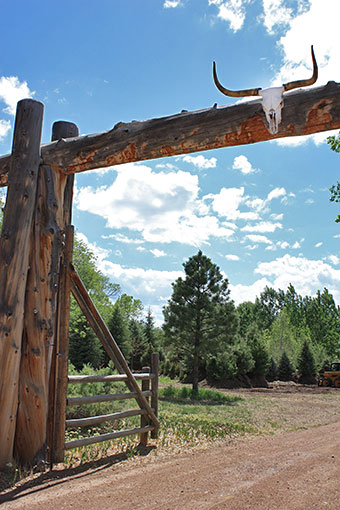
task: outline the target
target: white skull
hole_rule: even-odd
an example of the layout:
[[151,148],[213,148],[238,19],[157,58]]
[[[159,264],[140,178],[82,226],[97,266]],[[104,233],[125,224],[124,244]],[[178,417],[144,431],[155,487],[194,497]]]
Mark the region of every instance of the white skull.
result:
[[262,97],[262,106],[266,116],[269,126],[269,130],[272,135],[276,134],[278,131],[278,126],[281,121],[281,110],[283,106],[283,97],[284,87],[283,86],[279,87],[276,87],[260,90],[259,93]]

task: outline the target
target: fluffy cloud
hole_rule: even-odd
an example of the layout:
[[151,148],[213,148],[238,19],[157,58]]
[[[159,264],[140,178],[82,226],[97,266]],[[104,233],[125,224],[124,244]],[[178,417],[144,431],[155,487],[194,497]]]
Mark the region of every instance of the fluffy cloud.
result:
[[230,261],[239,261],[240,259],[237,255],[229,254],[225,255],[225,258]]
[[229,23],[231,29],[235,32],[241,29],[244,23],[246,15],[246,11],[245,6],[250,0],[209,0],[209,5],[216,5],[218,9],[218,18],[219,18]]
[[125,267],[119,264],[115,264],[108,260],[102,260],[99,265],[99,269],[114,281],[120,284],[123,292],[136,296],[140,295],[143,296],[148,295],[153,297],[161,295],[170,296],[171,292],[171,283],[181,276],[183,276],[183,272],[179,271],[164,271],[149,269],[145,269],[138,267],[132,268]]
[[258,243],[271,245],[272,243],[272,241],[270,240],[265,236],[257,234],[249,234],[244,237],[254,243]]
[[2,120],[0,118],[0,141],[4,139],[7,135],[11,128],[11,124],[10,121]]
[[234,301],[236,305],[248,301],[254,302],[257,296],[259,296],[266,286],[272,286],[270,281],[264,278],[256,281],[251,285],[235,284],[237,285],[230,284],[231,297]]
[[[233,235],[234,230],[220,224],[218,219],[214,216],[209,214],[209,207],[199,197],[198,177],[187,172],[182,171],[154,172],[149,166],[132,163],[116,167],[117,177],[111,185],[95,189],[91,187],[82,188],[78,190],[75,202],[79,210],[86,211],[102,216],[107,222],[107,227],[115,229],[126,228],[140,233],[144,241],[164,243],[177,242],[198,246],[208,242],[211,236],[228,239]],[[119,240],[123,242],[122,236]]]
[[246,156],[242,155],[238,156],[234,160],[232,168],[236,170],[240,170],[242,174],[248,174],[253,173],[258,171],[254,168],[253,168]]
[[[326,3],[322,0],[309,0],[309,2],[298,2],[294,14],[290,8],[284,7],[284,2],[277,0],[264,0],[264,10],[269,21],[265,22],[268,31],[272,32],[275,24],[280,25],[275,20],[276,13],[280,13],[287,28],[285,33],[278,42],[283,54],[283,64],[273,81],[272,85],[280,85],[285,82],[310,76],[312,65],[309,46],[313,43],[319,70],[318,85],[326,84],[328,80],[340,81],[340,63],[338,27],[338,21],[340,17],[340,3],[336,0],[330,0]],[[277,140],[280,145],[299,145],[311,140],[318,144],[322,143],[331,132],[327,132],[305,137],[297,137]],[[277,4],[274,9],[269,8]]]
[[179,6],[180,4],[180,0],[165,0],[163,6],[165,8],[175,8]]
[[18,77],[14,76],[6,77],[2,76],[0,79],[0,100],[4,102],[8,106],[3,110],[7,113],[14,115],[16,111],[16,105],[19,100],[32,97],[36,93],[29,89],[26,81],[22,82],[19,81]]
[[154,256],[158,258],[161,257],[166,256],[166,254],[163,250],[155,249],[151,249],[150,251]]
[[265,277],[272,277],[271,287],[277,288],[286,289],[291,282],[299,294],[303,295],[313,295],[318,289],[322,290],[325,286],[333,295],[335,300],[340,303],[340,270],[334,268],[325,262],[320,260],[312,260],[302,257],[293,257],[286,253],[283,257],[275,259],[271,262],[263,262],[259,264],[254,272]]
[[253,232],[266,233],[275,232],[276,228],[282,229],[282,225],[281,223],[261,222],[255,225],[247,225],[240,230],[244,231]]
[[193,164],[195,166],[201,170],[202,169],[216,168],[217,159],[214,157],[210,158],[206,158],[202,155],[194,156],[187,155],[182,158],[185,162]]

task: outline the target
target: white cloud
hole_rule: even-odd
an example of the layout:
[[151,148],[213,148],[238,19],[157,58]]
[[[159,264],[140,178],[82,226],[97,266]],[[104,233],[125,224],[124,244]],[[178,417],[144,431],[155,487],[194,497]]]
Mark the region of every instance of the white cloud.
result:
[[209,208],[199,197],[198,177],[185,171],[155,172],[146,165],[130,163],[115,168],[117,176],[111,185],[97,188],[87,187],[78,190],[75,203],[79,210],[86,211],[97,214],[106,219],[108,228],[119,229],[124,228],[140,232],[144,241],[164,243],[178,242],[196,246],[208,243],[211,236],[227,239],[233,235],[234,231],[220,224],[217,218],[209,213]]
[[318,248],[322,246],[323,244],[323,242],[319,242],[315,244],[315,247]]
[[260,223],[253,225],[247,225],[240,230],[244,231],[253,232],[265,233],[274,232],[277,228],[282,229],[282,225],[281,223],[261,222]]
[[258,171],[254,168],[253,168],[246,156],[242,155],[240,155],[234,159],[232,168],[236,170],[240,170],[242,174],[248,174],[253,173]]
[[0,100],[4,102],[8,106],[3,110],[7,113],[14,115],[16,111],[16,106],[18,101],[25,98],[31,98],[36,93],[29,89],[26,81],[22,82],[19,81],[18,77],[14,76],[7,77],[3,76],[0,79]]
[[155,249],[151,249],[150,251],[154,256],[158,258],[159,257],[161,257],[166,256],[166,252],[162,251],[164,250]]
[[327,257],[330,262],[334,265],[338,265],[340,262],[340,258],[338,256],[334,255],[330,255]]
[[254,243],[261,243],[271,245],[272,243],[272,241],[270,240],[265,236],[257,234],[249,234],[244,237],[247,239],[248,239]]
[[292,9],[289,8],[282,5],[282,0],[263,0],[263,7],[264,11],[263,16],[263,23],[269,34],[274,34],[274,27],[281,27],[288,24],[291,20],[292,16]]
[[236,284],[236,285],[231,284],[229,285],[231,293],[231,297],[234,301],[236,305],[244,302],[249,301],[255,302],[255,298],[259,296],[266,286],[271,286],[271,282],[264,278],[256,281],[251,285]]
[[180,0],[165,0],[163,6],[165,8],[175,8],[179,6],[180,4]]
[[225,254],[225,258],[230,261],[238,261],[240,260],[239,256],[231,254],[227,254],[226,256]]
[[100,270],[114,281],[121,285],[122,291],[135,296],[147,294],[158,299],[159,295],[171,296],[171,283],[175,281],[178,277],[183,276],[183,272],[179,271],[164,271],[149,269],[145,269],[138,267],[133,268],[129,267],[125,267],[119,264],[112,263],[111,261],[105,260],[99,266]]
[[79,240],[86,244],[96,257],[98,266],[100,265],[102,261],[106,259],[110,254],[110,250],[105,249],[100,247],[95,243],[90,243],[86,235],[82,233],[77,233],[76,235]]
[[[338,21],[340,17],[340,2],[336,0],[310,0],[306,2],[298,2],[298,8],[293,15],[286,10],[287,15],[285,21],[287,28],[284,35],[280,38],[279,43],[283,53],[283,65],[273,80],[272,85],[280,85],[288,81],[296,80],[311,76],[312,63],[309,46],[313,43],[319,70],[319,76],[316,86],[327,84],[328,80],[340,81],[340,71],[339,34]],[[281,145],[299,145],[312,139],[316,144],[322,143],[331,132],[325,132],[310,136],[282,139],[276,141]],[[267,22],[268,30],[273,28],[273,24]],[[285,8],[282,1],[277,9]],[[264,0],[264,3],[272,4],[272,0]]]
[[130,238],[122,234],[121,234],[117,233],[119,234],[102,235],[101,237],[104,239],[112,239],[118,242],[124,243],[127,244],[143,244],[144,242],[143,240]]
[[246,11],[245,6],[250,0],[209,0],[209,5],[216,5],[218,9],[218,18],[219,18],[229,23],[231,29],[235,32],[241,29],[244,23],[246,15]]
[[4,139],[7,135],[11,128],[11,124],[9,120],[1,120],[0,118],[0,141]]
[[272,286],[276,288],[286,289],[291,282],[299,294],[303,295],[313,295],[318,289],[322,290],[325,286],[331,292],[338,303],[340,302],[340,270],[335,269],[328,264],[320,260],[312,260],[301,257],[294,257],[287,254],[282,257],[272,261],[260,263],[254,272],[267,277],[273,276]]
[[286,192],[285,188],[275,188],[268,194],[267,199],[269,201],[273,200],[273,199],[282,197],[286,196]]
[[214,157],[210,158],[206,158],[202,155],[194,156],[187,155],[182,158],[185,162],[193,164],[195,166],[201,170],[202,169],[216,168],[217,159]]

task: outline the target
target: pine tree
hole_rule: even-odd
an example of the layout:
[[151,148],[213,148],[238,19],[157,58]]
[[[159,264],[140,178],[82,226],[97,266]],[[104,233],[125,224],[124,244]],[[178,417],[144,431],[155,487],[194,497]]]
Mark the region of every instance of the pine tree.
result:
[[182,359],[186,358],[188,371],[192,376],[194,393],[198,391],[199,372],[203,362],[209,355],[218,352],[218,348],[222,343],[227,344],[234,340],[238,325],[238,321],[233,302],[229,298],[228,280],[224,278],[219,268],[207,257],[203,255],[201,250],[196,255],[192,257],[184,264],[185,278],[179,278],[173,284],[173,293],[164,312],[165,321],[164,328],[167,344],[180,353]]
[[277,379],[278,373],[278,368],[273,357],[271,357],[269,363],[268,369],[266,375],[267,380],[271,382]]
[[313,354],[306,339],[302,347],[300,354],[298,358],[298,363],[297,367],[301,378],[301,382],[305,382],[306,383],[311,382],[315,382],[316,370],[315,362]]
[[284,381],[288,381],[292,379],[293,373],[293,368],[291,362],[286,353],[287,352],[283,352],[283,353],[280,360],[278,368],[278,374],[279,380]]

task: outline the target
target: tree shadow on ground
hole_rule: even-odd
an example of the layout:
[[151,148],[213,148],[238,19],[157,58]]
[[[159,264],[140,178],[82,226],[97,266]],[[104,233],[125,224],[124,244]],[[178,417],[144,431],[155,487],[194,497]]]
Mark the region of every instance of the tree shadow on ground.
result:
[[99,472],[134,457],[141,456],[146,456],[157,447],[149,446],[138,445],[138,446],[117,454],[109,455],[107,457],[82,463],[76,467],[51,469],[40,473],[31,472],[29,479],[15,480],[15,472],[12,470],[0,471],[0,504],[7,501],[14,501],[29,494],[37,493],[51,487],[63,484],[73,479],[79,479],[94,473]]

